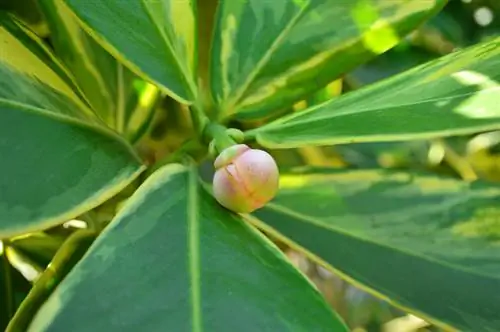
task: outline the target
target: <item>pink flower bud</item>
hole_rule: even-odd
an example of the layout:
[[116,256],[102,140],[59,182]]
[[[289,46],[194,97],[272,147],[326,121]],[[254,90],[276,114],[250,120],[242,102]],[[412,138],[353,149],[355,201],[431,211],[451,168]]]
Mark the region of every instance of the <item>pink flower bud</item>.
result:
[[279,171],[275,161],[267,152],[256,149],[250,149],[247,145],[239,144],[230,147],[221,152],[214,162],[214,166],[216,170],[213,180],[213,190],[216,200],[223,206],[235,212],[242,213],[248,213],[262,207],[276,195],[279,185]]

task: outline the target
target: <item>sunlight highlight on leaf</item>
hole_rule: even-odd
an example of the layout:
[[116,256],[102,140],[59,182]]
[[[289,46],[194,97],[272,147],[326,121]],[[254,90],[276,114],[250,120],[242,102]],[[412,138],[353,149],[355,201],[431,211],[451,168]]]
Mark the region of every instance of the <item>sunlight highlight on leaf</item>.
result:
[[341,95],[343,86],[343,81],[342,79],[338,79],[328,84],[326,88],[330,96],[331,97],[335,97]]
[[357,5],[352,9],[352,14],[359,30],[362,34],[363,42],[366,48],[367,48],[376,54],[381,54],[385,52],[396,45],[400,40],[396,31],[388,20],[381,18],[376,7],[374,5],[372,0],[358,0]]
[[486,107],[481,107],[481,105],[489,105],[494,103],[499,100],[500,92],[500,85],[494,80],[480,73],[472,71],[461,71],[451,74],[451,76],[464,85],[473,85],[478,87],[478,91],[466,99],[455,108],[455,112],[459,113],[471,118],[496,118],[500,117],[500,110]]
[[147,118],[152,116],[153,108],[155,102],[160,95],[160,90],[154,85],[149,83],[145,83],[145,87],[141,91],[137,105],[131,113],[131,115],[127,123],[127,132],[132,133],[136,133],[140,131],[141,127],[143,127],[146,122],[147,124]]
[[394,28],[392,28],[389,22],[385,20],[377,20],[367,31],[363,33],[363,41],[366,47],[372,51],[377,54],[381,54],[385,52],[393,47],[399,43],[400,39],[397,34]]
[[[497,69],[500,64],[499,37],[484,43],[472,46],[457,52],[418,66],[408,71],[378,82],[369,87],[345,94],[322,104],[280,118],[245,133],[247,139],[256,138],[258,142],[268,148],[295,148],[310,145],[327,145],[347,143],[398,141],[444,137],[500,129],[500,118],[498,108],[498,87],[491,88],[493,82],[500,80],[500,74]],[[486,83],[482,77],[482,86],[466,84],[449,75],[460,72],[462,81],[465,77],[470,81],[471,71],[490,77]],[[471,82],[477,82],[480,78],[477,74]],[[469,73],[464,77],[463,72]],[[487,82],[488,88],[483,87]]]
[[271,117],[303,100],[353,68],[396,45],[400,37],[404,36],[443,6],[446,0],[426,0],[414,1],[400,0],[344,1],[332,2],[323,0],[317,1],[267,1],[249,0],[245,1],[226,1],[220,2],[215,29],[210,66],[211,92],[217,107],[221,112],[219,119],[226,120],[232,117],[242,120],[254,121]]
[[284,175],[280,176],[280,182],[279,184],[280,188],[286,187],[287,188],[297,188],[303,186],[307,181],[304,177],[288,175]]

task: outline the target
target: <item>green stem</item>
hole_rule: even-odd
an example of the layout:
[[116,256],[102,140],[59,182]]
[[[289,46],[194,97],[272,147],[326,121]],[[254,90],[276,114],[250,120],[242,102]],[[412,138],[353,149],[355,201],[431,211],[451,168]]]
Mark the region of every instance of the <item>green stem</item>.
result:
[[227,128],[219,124],[215,123],[210,123],[205,127],[204,135],[205,141],[211,141],[213,140],[218,153],[222,152],[224,150],[229,147],[238,144],[227,134]]
[[200,139],[200,141],[202,140],[204,131],[206,126],[209,122],[209,120],[205,113],[202,110],[198,105],[199,104],[194,104],[189,108],[191,117],[193,124],[193,126],[197,134]]
[[94,231],[86,229],[81,229],[70,235],[62,245],[53,258],[51,263],[39,277],[26,297],[23,301],[6,328],[6,332],[26,331],[34,316],[40,307],[47,299],[56,287],[69,272],[74,264],[80,259],[93,241],[97,235]]
[[227,132],[227,128],[217,123],[211,121],[198,105],[199,104],[195,104],[190,107],[191,118],[192,118],[194,128],[198,135],[199,141],[203,143],[208,145],[212,140],[214,143],[218,153],[231,146],[237,144],[229,135]]

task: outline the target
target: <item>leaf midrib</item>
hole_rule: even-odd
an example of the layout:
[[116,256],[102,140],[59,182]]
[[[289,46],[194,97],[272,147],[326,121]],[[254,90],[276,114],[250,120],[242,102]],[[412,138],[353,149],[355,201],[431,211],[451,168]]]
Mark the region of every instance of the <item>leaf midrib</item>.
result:
[[45,110],[45,109],[1,98],[0,99],[0,106],[11,107],[22,112],[31,113],[50,118],[53,120],[84,128],[88,128],[122,143],[136,160],[138,162],[142,165],[142,160],[137,154],[133,147],[127,142],[125,138],[114,131],[103,125],[103,126],[93,123],[87,122],[77,118]]
[[270,47],[257,63],[253,71],[251,71],[247,78],[241,86],[237,89],[232,98],[228,99],[224,106],[223,105],[224,110],[229,110],[232,112],[235,110],[232,110],[243,97],[248,88],[259,73],[268,62],[276,50],[281,44],[283,40],[287,37],[289,33],[309,7],[312,2],[308,1],[289,22],[278,35]]
[[190,275],[190,279],[192,327],[192,332],[199,332],[203,331],[202,325],[200,271],[200,245],[199,222],[200,214],[199,193],[197,171],[194,165],[190,165],[188,171],[188,193],[187,207],[188,255]]
[[386,245],[352,233],[330,224],[326,225],[323,223],[316,220],[312,217],[303,214],[278,204],[274,203],[269,203],[265,206],[279,213],[286,214],[303,222],[311,224],[316,227],[348,237],[374,245],[387,248],[405,255],[423,260],[469,274],[496,280],[500,281],[500,278],[489,274],[479,273],[473,270],[471,270],[443,261],[418,254],[399,248]]
[[444,329],[453,329],[453,323],[437,318],[432,315],[411,307],[398,300],[395,300],[383,292],[386,290],[379,290],[360,281],[354,277],[337,268],[309,249],[301,245],[301,244],[285,235],[263,221],[251,215],[246,215],[245,217],[248,222],[257,228],[268,233],[272,237],[283,242],[293,249],[304,254],[309,259],[319,265],[324,267],[331,272],[340,276],[344,280],[345,280],[375,297],[382,299],[400,309],[424,318],[436,325]]
[[[500,90],[500,85],[499,87],[482,90],[478,92],[477,91],[469,93],[455,95],[447,97],[441,97],[408,103],[388,106],[380,106],[360,110],[355,108],[355,103],[348,106],[343,110],[341,108],[334,112],[320,116],[309,118],[307,118],[307,115],[318,108],[334,108],[336,105],[319,105],[310,109],[307,113],[298,113],[295,117],[283,120],[283,122],[271,123],[267,126],[248,131],[245,133],[251,136],[261,134],[265,134],[272,131],[286,129],[298,125],[310,124],[315,122],[329,120],[345,116],[356,115],[364,113],[374,112],[384,110],[388,110],[398,108],[404,108],[442,101],[451,100],[458,98],[472,96],[482,92],[491,93],[491,90]],[[306,119],[299,119],[302,117],[306,117]]]
[[197,100],[196,93],[196,89],[192,80],[192,77],[186,73],[186,68],[182,65],[177,53],[174,49],[172,44],[170,40],[163,30],[159,27],[152,15],[149,8],[144,2],[148,0],[141,0],[142,7],[143,7],[151,21],[155,29],[159,34],[164,42],[164,45],[167,46],[168,50],[171,54],[174,60],[177,67],[180,71],[182,75],[182,80],[187,83],[192,100]]

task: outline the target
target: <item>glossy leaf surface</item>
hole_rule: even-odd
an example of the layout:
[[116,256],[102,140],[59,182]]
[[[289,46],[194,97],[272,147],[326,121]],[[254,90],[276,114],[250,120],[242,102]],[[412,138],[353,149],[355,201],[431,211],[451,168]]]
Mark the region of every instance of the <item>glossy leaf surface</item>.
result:
[[[73,14],[62,0],[49,0],[39,2],[51,32],[50,39],[55,49],[55,53],[72,73],[92,107],[97,113],[109,126],[126,135],[128,134],[129,122],[138,103],[138,92],[133,83],[139,81],[138,77],[116,60],[86,32],[82,29]],[[134,126],[142,127],[147,124],[151,114],[146,112],[141,116],[136,117],[139,123]]]
[[224,209],[201,187],[195,167],[185,167],[175,163],[156,171],[136,192],[57,289],[41,309],[30,326],[29,331],[58,331],[70,328],[74,331],[156,331],[168,329],[174,331],[281,331],[347,331],[317,292],[286,260],[276,247],[238,217]]
[[349,93],[331,101],[293,115],[280,119],[249,132],[248,136],[256,136],[258,142],[269,148],[289,148],[310,145],[325,145],[360,142],[423,139],[442,136],[458,135],[496,129],[500,129],[500,111],[498,104],[500,93],[500,37],[487,42],[465,49],[414,68],[406,72],[357,91]]
[[439,10],[445,4],[446,0],[423,0],[414,2],[403,0],[357,0],[349,1],[327,0],[306,0],[272,1],[251,0],[247,1],[222,1],[219,6],[211,59],[212,93],[223,118],[235,114],[241,118],[258,118],[293,104],[359,65],[395,46],[401,38]]
[[47,48],[30,31],[3,13],[0,17],[0,44],[7,45],[0,53],[0,155],[2,159],[0,170],[4,175],[0,179],[0,238],[52,226],[72,218],[94,207],[118,192],[137,176],[142,169],[141,163],[125,141],[104,127],[102,123],[73,89],[72,81]]
[[149,1],[145,0],[131,1],[112,0],[108,1],[95,1],[63,0],[77,16],[83,25],[101,45],[133,71],[159,84],[177,100],[191,103],[197,95],[195,78],[196,66],[196,23],[194,5],[194,1],[190,0],[185,1],[169,0]]
[[500,294],[491,290],[500,288],[500,258],[498,254],[500,210],[498,206],[500,187],[484,182],[467,183],[457,179],[392,171],[361,170],[357,171],[336,171],[324,169],[282,176],[280,195],[270,204],[254,214],[266,224],[257,224],[266,230],[270,227],[293,241],[337,270],[344,278],[397,305],[442,326],[452,326],[462,331],[499,331]]

